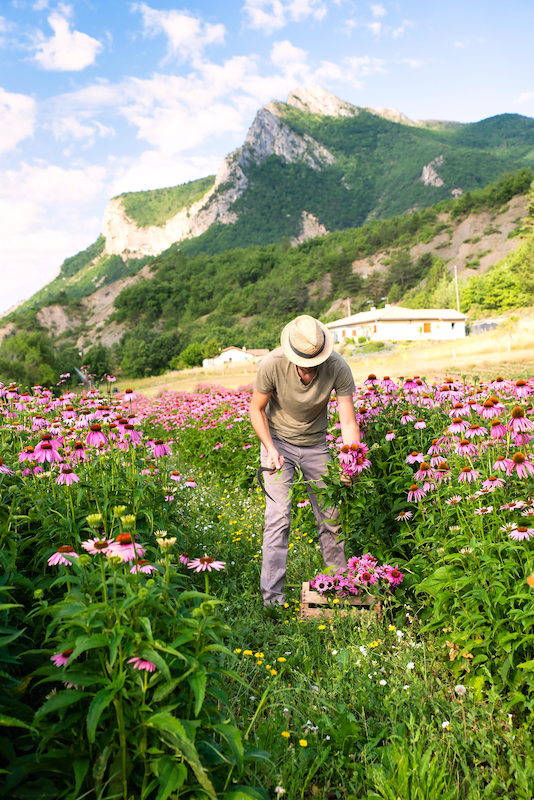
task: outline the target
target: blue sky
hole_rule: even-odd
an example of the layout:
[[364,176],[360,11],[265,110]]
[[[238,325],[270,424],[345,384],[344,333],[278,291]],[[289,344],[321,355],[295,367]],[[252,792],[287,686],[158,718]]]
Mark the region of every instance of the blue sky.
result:
[[438,4],[409,0],[369,2],[350,0],[231,0],[183,5],[167,1],[130,3],[119,0],[73,0],[64,4],[48,0],[4,0],[0,7],[0,244],[3,292],[0,297],[0,313],[30,295],[53,277],[63,259],[87,247],[98,237],[106,204],[117,193],[175,185],[216,171],[224,155],[241,145],[258,108],[273,99],[284,100],[291,89],[317,84],[355,105],[396,108],[412,119],[447,119],[468,122],[507,112],[534,116],[534,60],[531,34],[534,27],[534,2],[513,0],[507,3],[451,0]]

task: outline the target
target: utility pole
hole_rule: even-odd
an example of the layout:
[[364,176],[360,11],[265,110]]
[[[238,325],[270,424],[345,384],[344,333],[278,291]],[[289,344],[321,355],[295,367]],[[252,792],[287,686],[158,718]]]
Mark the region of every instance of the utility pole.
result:
[[458,266],[454,265],[454,273],[455,281],[456,293],[457,311],[460,312],[459,290],[458,285],[457,267]]
[[350,317],[351,315],[350,302],[350,297],[347,297],[347,317]]

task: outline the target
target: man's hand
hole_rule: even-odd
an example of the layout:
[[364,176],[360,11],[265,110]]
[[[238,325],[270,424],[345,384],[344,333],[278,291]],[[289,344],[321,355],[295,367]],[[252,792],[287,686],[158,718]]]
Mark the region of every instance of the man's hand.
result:
[[270,474],[273,474],[277,471],[281,470],[284,463],[284,456],[279,454],[275,448],[268,450],[267,457],[267,461],[266,466],[270,468]]

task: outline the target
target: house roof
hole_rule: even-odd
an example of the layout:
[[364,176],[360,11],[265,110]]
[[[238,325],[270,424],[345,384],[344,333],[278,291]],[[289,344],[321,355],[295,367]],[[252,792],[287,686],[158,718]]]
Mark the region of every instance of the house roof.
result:
[[270,351],[267,349],[247,349],[247,351],[246,352],[256,357],[263,356],[267,355]]
[[248,351],[244,351],[243,349],[236,346],[231,346],[224,348],[221,352],[221,354],[227,352],[234,350],[236,350],[242,353]]
[[346,326],[374,323],[378,321],[388,322],[433,320],[438,321],[463,321],[467,319],[466,315],[452,309],[411,309],[398,306],[387,306],[384,308],[363,312],[325,324],[330,329]]

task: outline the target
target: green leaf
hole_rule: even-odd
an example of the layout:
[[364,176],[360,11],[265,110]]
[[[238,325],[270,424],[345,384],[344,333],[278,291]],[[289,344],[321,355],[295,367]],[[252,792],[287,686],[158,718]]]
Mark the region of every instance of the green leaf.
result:
[[110,647],[110,657],[109,655],[110,666],[113,667],[117,656],[118,650],[119,645],[122,640],[124,633],[121,629],[115,629],[112,634],[109,645]]
[[204,700],[207,680],[207,676],[205,672],[201,671],[196,673],[189,678],[189,682],[195,696],[195,705],[194,712],[195,716],[198,716],[201,710]]
[[34,721],[51,712],[70,705],[87,696],[84,692],[72,689],[69,689],[58,693],[44,703],[39,710],[35,713]]
[[3,715],[0,714],[0,727],[15,727],[24,728],[32,731],[37,733],[37,729],[19,719]]
[[154,650],[150,648],[142,648],[139,652],[140,657],[147,660],[153,662],[156,666],[162,673],[168,681],[172,680],[168,665],[161,655]]
[[90,760],[87,758],[78,758],[74,760],[73,767],[75,778],[75,788],[71,796],[72,800],[75,800],[78,796],[84,780],[90,765]]
[[98,692],[94,697],[89,707],[87,714],[87,727],[88,739],[90,743],[94,743],[96,735],[96,729],[101,716],[104,710],[109,706],[118,690],[118,687],[112,683]]
[[163,699],[175,689],[184,679],[190,675],[194,668],[192,668],[178,678],[166,683],[160,685],[156,690],[153,697],[154,702],[159,702]]
[[74,650],[69,659],[69,663],[71,663],[82,653],[90,649],[101,647],[108,647],[109,643],[109,638],[103,634],[95,634],[91,636],[83,636],[77,637]]
[[240,732],[237,727],[228,723],[221,723],[213,726],[214,730],[218,732],[228,743],[230,747],[239,770],[241,772],[243,768],[244,748]]
[[162,756],[157,763],[157,768],[160,785],[160,790],[157,796],[156,800],[167,800],[170,794],[182,786],[187,777],[187,769],[183,763],[178,763],[169,756]]
[[139,621],[148,638],[150,642],[153,642],[153,637],[151,623],[148,617],[139,617]]
[[454,581],[457,574],[457,569],[449,565],[440,567],[431,575],[420,583],[416,591],[423,591],[435,597],[441,592],[446,585],[450,585]]
[[252,787],[238,785],[233,787],[231,791],[225,792],[222,796],[222,800],[268,800],[268,795],[262,790]]
[[163,736],[167,744],[179,752],[191,766],[198,781],[211,797],[215,798],[216,794],[213,786],[208,776],[206,771],[202,765],[195,747],[188,737],[184,728],[180,721],[168,712],[162,712],[154,715],[147,720],[145,724],[149,727],[157,729]]

